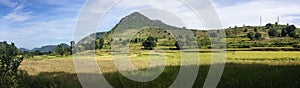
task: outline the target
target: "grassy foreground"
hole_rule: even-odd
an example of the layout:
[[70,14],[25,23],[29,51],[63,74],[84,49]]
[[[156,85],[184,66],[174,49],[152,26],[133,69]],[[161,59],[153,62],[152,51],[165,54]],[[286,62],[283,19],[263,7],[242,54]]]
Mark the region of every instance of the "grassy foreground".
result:
[[[300,52],[292,52],[280,51],[276,52],[274,51],[270,52],[250,51],[238,51],[234,52],[226,52],[227,58],[225,68],[222,77],[218,86],[219,88],[228,87],[242,87],[251,88],[255,87],[262,88],[260,87],[282,88],[295,88],[300,86],[300,69]],[[43,87],[47,86],[58,87],[82,87],[79,82],[74,68],[73,63],[72,57],[66,57],[64,58],[37,59],[33,58],[29,59],[23,61],[20,68],[27,71],[31,75],[28,78],[32,83],[37,82],[38,84],[34,86],[29,83],[30,87]],[[176,78],[178,74],[180,61],[180,56],[179,52],[175,51],[165,51],[167,59],[167,66],[162,74],[156,79],[152,81],[148,82],[136,82],[129,79],[125,77],[120,73],[116,69],[110,53],[101,51],[97,51],[98,55],[96,59],[103,74],[109,83],[114,87],[129,87],[133,88],[138,87],[169,87],[173,83]],[[202,87],[206,78],[210,65],[210,61],[211,53],[200,53],[200,63],[198,76],[193,87]],[[149,68],[149,62],[147,58],[149,54],[145,53],[133,53],[129,56],[134,65],[141,69]],[[99,75],[97,74],[91,74],[94,75]]]

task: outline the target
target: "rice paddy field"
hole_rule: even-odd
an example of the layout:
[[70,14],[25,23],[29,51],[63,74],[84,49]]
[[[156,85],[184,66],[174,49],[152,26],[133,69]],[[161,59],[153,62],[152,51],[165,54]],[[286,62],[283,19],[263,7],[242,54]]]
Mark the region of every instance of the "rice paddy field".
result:
[[[219,88],[229,87],[230,88],[260,88],[264,87],[277,88],[296,88],[300,86],[300,52],[294,51],[236,51],[232,52],[226,52],[226,61],[223,73],[219,83],[217,86]],[[101,70],[102,74],[110,84],[112,87],[121,88],[135,88],[137,87],[154,88],[152,87],[159,88],[169,87],[173,83],[177,76],[179,72],[181,59],[187,59],[190,57],[181,57],[180,51],[172,50],[167,50],[162,53],[156,53],[157,56],[166,58],[166,66],[161,75],[157,78],[151,81],[147,82],[141,82],[133,81],[122,75],[118,70],[114,64],[112,53],[105,51],[96,51],[96,57],[92,58],[97,62]],[[37,57],[25,59],[22,63],[20,67],[21,69],[26,70],[31,77],[32,82],[39,82],[41,85],[55,87],[88,87],[88,85],[80,85],[80,83],[74,68],[73,58],[72,56],[64,57],[58,57],[36,56]],[[198,88],[203,86],[207,76],[209,68],[212,64],[211,63],[211,58],[213,53],[199,53],[199,69],[197,77],[192,87]],[[128,56],[133,64],[133,65],[142,70],[149,69],[154,69],[155,67],[150,68],[149,54],[150,55],[154,54],[147,51],[137,51],[131,52]],[[36,85],[35,87],[44,87]],[[86,73],[78,73],[81,74],[88,74]],[[98,73],[93,75],[99,75]],[[46,59],[39,59],[44,58]]]

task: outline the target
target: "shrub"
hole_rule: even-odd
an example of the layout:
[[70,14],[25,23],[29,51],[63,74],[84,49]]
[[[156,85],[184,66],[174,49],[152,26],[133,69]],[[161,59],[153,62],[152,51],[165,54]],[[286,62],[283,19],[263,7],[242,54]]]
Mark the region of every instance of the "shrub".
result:
[[251,48],[251,45],[247,44],[240,44],[239,43],[238,48]]
[[300,45],[293,45],[294,48],[300,48]]
[[179,41],[176,41],[174,45],[175,45],[177,50],[180,50],[181,47],[182,49],[183,43],[181,40],[177,40]]
[[14,46],[13,42],[12,44],[8,44],[5,42],[0,42],[0,76],[0,88],[4,88],[11,87],[15,88],[18,87],[22,87],[20,82],[21,82],[23,75],[27,73],[23,71],[19,71],[18,69],[20,65],[23,60],[23,57],[17,57],[18,51],[18,49]]
[[268,47],[269,44],[267,43],[259,43],[255,44],[252,44],[253,47]]
[[157,46],[156,45],[155,38],[150,36],[150,37],[147,38],[146,41],[145,40],[142,44],[143,47],[144,45],[144,49],[151,50],[155,49],[153,48]]
[[274,37],[278,35],[278,34],[277,30],[272,28],[272,29],[269,30],[268,34],[270,37]]
[[249,32],[247,35],[247,37],[251,40],[253,40],[255,36],[254,32]]

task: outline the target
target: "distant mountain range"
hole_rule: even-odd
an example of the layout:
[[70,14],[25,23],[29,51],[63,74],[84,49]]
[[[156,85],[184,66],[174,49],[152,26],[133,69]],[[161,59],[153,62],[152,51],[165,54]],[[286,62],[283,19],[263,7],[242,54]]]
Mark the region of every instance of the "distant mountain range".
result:
[[[47,46],[43,46],[39,48],[35,48],[30,50],[31,49],[22,48],[18,48],[22,51],[26,51],[33,52],[37,50],[41,51],[42,52],[47,52],[51,51],[51,52],[55,51],[55,50],[57,46],[58,45],[45,45]],[[62,47],[64,48],[71,47],[69,45],[62,43]]]

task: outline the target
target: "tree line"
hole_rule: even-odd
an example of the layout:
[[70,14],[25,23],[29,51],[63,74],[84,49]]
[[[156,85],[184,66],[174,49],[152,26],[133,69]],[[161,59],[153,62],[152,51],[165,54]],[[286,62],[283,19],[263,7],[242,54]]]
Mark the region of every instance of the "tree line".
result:
[[[296,33],[296,29],[295,25],[291,25],[287,24],[285,28],[279,29],[278,27],[279,25],[275,23],[275,25],[272,25],[271,23],[267,23],[269,24],[266,24],[266,28],[268,31],[267,33],[270,38],[280,37],[283,38],[288,37],[298,39],[296,38],[300,38],[300,35]],[[247,32],[247,36],[250,40],[258,40],[262,39],[262,35],[257,28],[254,28],[254,31],[250,31],[249,33],[248,30],[249,29],[244,29],[244,32]]]

